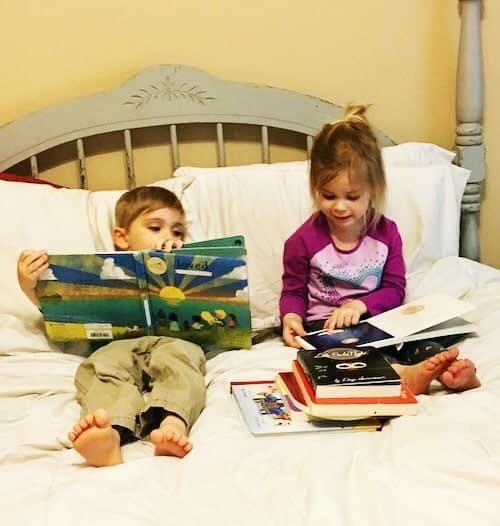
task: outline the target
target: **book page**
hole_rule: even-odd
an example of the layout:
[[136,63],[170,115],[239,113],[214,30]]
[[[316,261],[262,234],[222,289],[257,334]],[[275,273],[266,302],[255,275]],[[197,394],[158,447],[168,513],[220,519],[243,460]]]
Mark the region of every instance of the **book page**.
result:
[[435,293],[421,298],[391,310],[369,318],[365,321],[386,332],[396,337],[404,337],[423,330],[427,328],[464,314],[474,309],[474,305],[445,294],[439,293]]

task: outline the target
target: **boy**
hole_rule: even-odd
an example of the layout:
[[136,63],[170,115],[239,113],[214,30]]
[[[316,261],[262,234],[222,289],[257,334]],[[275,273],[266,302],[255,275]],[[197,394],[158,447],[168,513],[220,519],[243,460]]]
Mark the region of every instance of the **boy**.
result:
[[[140,338],[115,341],[99,349],[81,363],[75,377],[78,401],[82,409],[82,418],[67,435],[75,448],[91,465],[99,467],[123,463],[121,445],[149,434],[157,455],[185,456],[193,447],[188,437],[188,431],[203,409],[206,395],[204,382],[205,364],[204,354],[199,345],[173,338],[149,336]],[[184,210],[176,195],[162,187],[144,186],[129,191],[122,195],[116,205],[113,239],[116,250],[141,250],[156,249],[169,251],[182,246],[185,230]],[[49,268],[47,251],[24,250],[18,259],[18,277],[21,288],[32,302],[39,307],[39,302],[35,292],[36,283],[42,273]]]

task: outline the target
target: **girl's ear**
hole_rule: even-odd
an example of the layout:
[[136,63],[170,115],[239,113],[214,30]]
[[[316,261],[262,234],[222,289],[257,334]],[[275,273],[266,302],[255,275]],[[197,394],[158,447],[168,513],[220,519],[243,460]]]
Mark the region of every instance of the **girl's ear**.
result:
[[114,244],[116,249],[121,250],[128,250],[129,246],[127,233],[125,229],[121,227],[114,227],[112,236]]

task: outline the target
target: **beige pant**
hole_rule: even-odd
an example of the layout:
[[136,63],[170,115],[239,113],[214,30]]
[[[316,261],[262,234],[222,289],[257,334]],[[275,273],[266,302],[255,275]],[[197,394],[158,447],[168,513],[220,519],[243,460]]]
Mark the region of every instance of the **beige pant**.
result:
[[164,411],[174,413],[183,419],[190,428],[204,408],[206,395],[204,379],[205,367],[205,355],[198,345],[175,338],[150,336],[133,339],[115,341],[99,349],[80,364],[75,377],[75,383],[77,390],[77,399],[81,406],[83,416],[100,408],[106,409],[110,413],[112,425],[121,426],[131,431],[136,438],[142,438],[152,430],[157,427],[165,415]]

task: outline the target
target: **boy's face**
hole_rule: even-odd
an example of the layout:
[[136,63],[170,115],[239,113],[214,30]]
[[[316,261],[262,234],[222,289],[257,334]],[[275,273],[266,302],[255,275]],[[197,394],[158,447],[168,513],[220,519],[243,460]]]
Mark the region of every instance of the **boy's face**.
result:
[[169,208],[162,208],[149,212],[145,212],[137,217],[131,224],[127,230],[120,227],[115,227],[113,234],[113,238],[115,246],[118,250],[130,250],[130,251],[155,249],[160,250],[165,249],[169,249],[182,246],[182,242],[185,232],[184,216],[177,210]]

